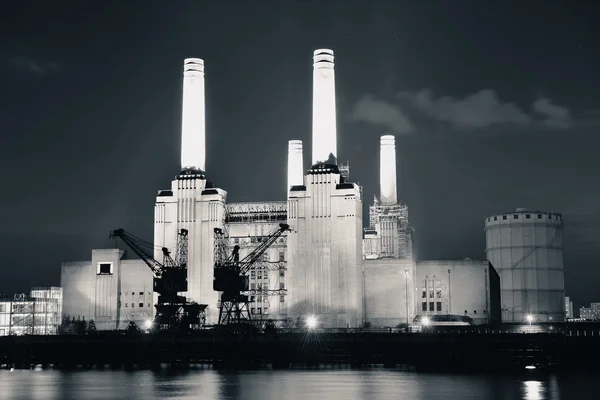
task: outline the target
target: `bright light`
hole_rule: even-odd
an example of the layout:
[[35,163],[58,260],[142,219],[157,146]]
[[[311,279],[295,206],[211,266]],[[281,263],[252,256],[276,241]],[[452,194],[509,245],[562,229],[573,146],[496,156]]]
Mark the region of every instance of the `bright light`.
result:
[[423,317],[422,320],[422,325],[426,326],[429,325],[430,321],[428,317]]
[[533,316],[531,315],[527,315],[526,318],[526,319],[528,323],[529,321],[530,325],[533,320]]
[[310,329],[314,329],[317,327],[318,321],[316,317],[311,315],[306,318],[306,326]]
[[533,365],[527,365],[525,368],[529,370],[533,370],[537,368]]
[[145,328],[147,329],[151,329],[153,324],[153,321],[150,319],[145,321]]

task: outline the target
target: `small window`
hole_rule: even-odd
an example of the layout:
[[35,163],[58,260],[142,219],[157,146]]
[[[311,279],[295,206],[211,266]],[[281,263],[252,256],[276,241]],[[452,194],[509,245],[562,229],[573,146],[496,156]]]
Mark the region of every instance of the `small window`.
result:
[[139,307],[142,308],[144,307],[144,303],[139,303]]
[[264,278],[267,279],[268,277],[268,270],[264,270],[263,273]]
[[148,295],[151,296],[152,296],[152,292],[148,292]]
[[422,291],[422,298],[426,298],[426,291]]
[[144,294],[144,292],[139,292],[139,295],[143,296]]
[[490,218],[488,217],[487,221],[490,222]]
[[426,302],[422,302],[422,311],[425,311],[426,313],[427,309],[427,304]]
[[531,215],[530,214],[526,214],[525,218],[526,216],[526,219],[530,219],[531,217]]
[[251,283],[250,285],[250,289],[253,290],[255,289],[256,284],[255,283]]
[[256,274],[254,270],[252,271],[251,272],[250,276],[253,280],[255,278]]
[[134,303],[131,303],[131,307],[134,308]]
[[285,275],[285,273],[283,269],[279,271],[279,275],[280,277],[284,277]]
[[552,215],[551,214],[548,216],[550,220],[552,219]]
[[477,314],[477,311],[475,310],[472,312],[475,314]]
[[504,214],[502,217],[503,220],[506,220],[507,218],[506,214],[505,216]]
[[125,307],[128,308],[129,304],[130,303],[125,303]]
[[256,301],[255,300],[255,296],[250,296],[250,297],[249,301],[252,302]]
[[257,312],[258,314],[262,314],[262,308],[257,308]]
[[279,260],[280,262],[284,262],[285,260],[284,256],[284,252],[279,252]]
[[514,219],[518,219],[518,214],[515,214],[514,217]]
[[285,282],[280,282],[280,289],[284,289],[285,288],[284,283]]
[[433,291],[430,291],[429,294],[429,298],[434,298],[434,294]]
[[497,221],[497,217],[494,217],[494,221]]
[[542,215],[541,214],[537,214],[537,218],[540,219],[542,218]]
[[135,295],[135,292],[132,292],[132,295]]
[[436,310],[439,312],[443,311],[442,310],[442,304],[441,302],[437,302],[436,305]]
[[429,311],[434,311],[434,302],[430,302],[429,305]]
[[280,295],[280,301],[282,304],[285,300],[285,296],[284,295]]
[[98,263],[97,272],[98,275],[112,275],[113,273],[113,264],[111,263]]
[[118,307],[121,308],[122,308],[122,304],[120,300],[118,303]]
[[441,298],[442,296],[442,291],[438,289],[436,292],[436,296],[437,298]]
[[151,303],[148,303],[148,308],[151,308],[152,307]]

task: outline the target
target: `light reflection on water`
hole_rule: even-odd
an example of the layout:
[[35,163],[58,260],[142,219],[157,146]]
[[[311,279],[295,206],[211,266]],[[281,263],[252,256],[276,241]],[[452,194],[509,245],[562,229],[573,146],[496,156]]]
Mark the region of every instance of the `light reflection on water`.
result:
[[445,374],[422,374],[401,371],[379,370],[325,369],[320,370],[256,371],[224,372],[207,368],[184,371],[130,371],[96,370],[67,372],[50,370],[37,371],[29,370],[0,371],[0,400],[36,400],[63,399],[67,400],[116,399],[136,400],[141,399],[212,399],[217,400],[234,399],[289,400],[324,399],[363,400],[395,399],[450,400],[507,400],[511,399],[550,400],[592,397],[594,379],[590,376],[576,375],[560,378],[549,376],[536,379],[522,379],[528,376],[497,376]]

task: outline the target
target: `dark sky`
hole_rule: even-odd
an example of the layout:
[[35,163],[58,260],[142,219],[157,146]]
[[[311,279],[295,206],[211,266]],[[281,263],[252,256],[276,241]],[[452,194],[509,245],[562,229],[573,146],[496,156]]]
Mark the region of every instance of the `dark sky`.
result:
[[419,259],[485,258],[484,216],[526,207],[562,212],[566,223],[564,256],[567,293],[580,305],[600,300],[600,158],[597,154],[600,143],[600,37],[596,19],[600,8],[591,1],[521,1],[515,2],[459,1],[238,1],[4,1],[0,7],[0,176],[2,181],[0,239],[1,249],[0,292],[26,292],[31,285],[59,284],[61,261],[89,259],[92,248],[111,247],[108,231],[123,227],[143,237],[152,239],[154,197],[158,189],[167,189],[179,168],[182,66],[184,57],[202,57],[206,62],[207,171],[214,184],[228,191],[228,201],[284,200],[287,140],[302,139],[305,147],[305,166],[309,162],[311,137],[312,50],[325,47],[335,50],[338,111],[338,152],[340,160],[350,160],[352,178],[364,187],[365,212],[378,188],[378,136],[389,132],[397,135],[399,197],[409,205]]

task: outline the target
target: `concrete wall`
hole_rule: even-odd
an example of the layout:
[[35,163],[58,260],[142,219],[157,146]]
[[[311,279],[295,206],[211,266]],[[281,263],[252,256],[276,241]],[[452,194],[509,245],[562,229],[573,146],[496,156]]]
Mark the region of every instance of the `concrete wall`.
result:
[[351,184],[340,185],[340,175],[336,168],[321,165],[322,169],[312,168],[305,177],[305,186],[293,186],[288,194],[288,222],[293,230],[288,236],[288,251],[289,257],[288,282],[289,296],[288,314],[293,319],[311,314],[316,314],[324,326],[337,327],[356,327],[362,324],[362,210],[362,203],[358,186]]
[[456,315],[467,315],[473,318],[476,324],[482,324],[500,321],[500,304],[499,279],[497,273],[488,261],[478,261],[467,259],[459,261],[454,260],[418,261],[416,267],[416,289],[417,315],[451,314]]
[[[79,316],[88,320],[93,319],[98,330],[124,329],[130,321],[134,321],[140,326],[154,315],[153,284],[153,274],[149,267],[141,260],[124,260],[125,252],[118,249],[99,249],[92,251],[91,261],[64,262],[61,267],[61,285],[63,289],[63,314],[73,317]],[[111,264],[110,273],[101,273],[98,266],[102,264]]]
[[414,282],[415,272],[415,263],[411,260],[389,259],[380,259],[376,260],[363,260],[365,321],[370,323],[372,327],[391,327],[412,322],[415,316],[415,286]]
[[154,254],[157,259],[162,261],[162,255],[160,247],[168,247],[174,255],[176,251],[177,235],[180,229],[188,229],[188,288],[187,297],[191,301],[207,305],[206,314],[206,320],[208,324],[216,323],[218,318],[218,293],[212,290],[214,261],[214,227],[224,227],[226,191],[213,188],[202,175],[182,175],[172,182],[171,191],[161,191],[156,199],[155,212],[155,226],[154,243],[158,248]]

